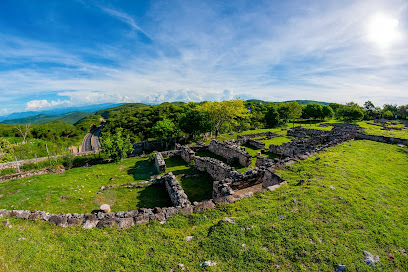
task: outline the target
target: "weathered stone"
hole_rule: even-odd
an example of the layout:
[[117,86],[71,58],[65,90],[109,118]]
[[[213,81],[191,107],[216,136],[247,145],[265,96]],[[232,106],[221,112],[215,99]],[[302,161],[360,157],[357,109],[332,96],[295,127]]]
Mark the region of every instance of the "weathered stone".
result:
[[135,218],[135,223],[137,224],[141,224],[148,223],[149,221],[149,215],[147,214],[139,213]]
[[169,194],[170,198],[174,205],[175,206],[179,206],[183,207],[190,206],[191,204],[187,196],[181,186],[172,172],[170,172],[164,176],[163,177],[165,181],[166,188]]
[[59,215],[51,215],[48,221],[49,222],[55,224],[57,226],[62,227],[66,227],[68,226],[67,222],[67,218],[65,216]]
[[28,218],[30,220],[31,220],[35,221],[40,219],[40,214],[34,213],[32,214],[30,214]]
[[186,238],[185,236],[185,241],[189,242],[193,240],[194,236],[187,236]]
[[74,218],[68,218],[67,221],[67,225],[70,226],[77,226],[81,224],[83,220],[82,219]]
[[367,265],[372,266],[373,266],[378,262],[380,261],[379,256],[375,256],[375,258],[370,252],[366,251],[363,251],[364,257],[364,261]]
[[134,225],[134,221],[133,218],[119,218],[117,219],[116,220],[116,225],[118,229],[124,229],[132,227]]
[[166,171],[166,164],[164,159],[161,153],[159,152],[155,152],[155,165],[158,172],[159,173],[167,172]]
[[111,211],[110,205],[108,204],[104,204],[100,206],[100,210],[101,210],[105,213],[110,213]]
[[211,200],[207,200],[205,201],[199,202],[195,202],[194,205],[194,211],[195,213],[205,211],[203,210],[207,210],[214,209],[216,207],[213,201]]
[[99,220],[95,217],[97,216],[93,214],[86,214],[85,217],[85,219],[82,225],[82,228],[86,229],[90,229],[96,227],[96,224],[97,226]]
[[210,143],[209,148],[209,150],[213,153],[218,155],[226,159],[230,162],[238,161],[242,166],[247,167],[252,164],[252,156],[248,153],[242,150],[239,146],[227,141],[221,142],[213,139]]
[[106,219],[99,220],[99,221],[96,226],[99,228],[112,228],[115,224],[115,220],[111,218],[104,218]]
[[215,266],[217,264],[216,261],[213,261],[209,260],[207,261],[206,261],[200,264],[200,267],[202,267]]
[[3,226],[7,227],[8,225],[9,227],[10,223],[7,219],[6,221],[3,221]]
[[346,266],[341,264],[340,264],[336,266],[336,271],[340,271],[338,272],[345,271],[346,270]]

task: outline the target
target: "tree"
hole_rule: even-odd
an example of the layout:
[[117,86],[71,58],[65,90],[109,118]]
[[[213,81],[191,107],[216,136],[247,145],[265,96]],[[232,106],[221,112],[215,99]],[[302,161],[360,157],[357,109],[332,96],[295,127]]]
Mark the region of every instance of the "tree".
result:
[[118,162],[127,157],[127,153],[133,151],[133,146],[131,143],[129,136],[123,137],[122,134],[123,129],[118,128],[113,135],[106,131],[101,138],[101,148],[104,153],[115,162]]
[[182,131],[193,136],[196,136],[201,134],[212,130],[214,126],[209,117],[207,113],[200,111],[192,109],[190,109],[185,113],[180,116],[179,122],[179,126]]
[[364,116],[364,112],[363,111],[358,105],[348,103],[350,104],[346,105],[342,105],[342,106],[338,108],[337,114],[339,118],[344,120],[345,121],[355,121],[362,120]]
[[310,117],[308,118],[322,119],[323,114],[322,109],[323,111],[323,108],[321,104],[313,103],[309,103],[303,110],[306,116]]
[[398,112],[398,108],[396,104],[384,104],[382,112],[383,114],[388,111],[389,111],[392,113],[392,117],[393,116],[397,115]]
[[268,110],[266,114],[265,115],[265,120],[268,127],[274,127],[278,125],[279,123],[280,117],[278,112],[275,106],[271,106]]
[[179,133],[179,130],[173,122],[168,119],[163,119],[155,124],[155,125],[152,129],[152,135],[156,138],[161,140],[162,146],[163,148],[163,140],[165,141],[166,147],[164,148],[168,149],[171,139]]
[[408,105],[402,105],[398,107],[398,113],[397,113],[400,118],[406,119],[408,115]]
[[389,110],[388,110],[384,112],[383,113],[383,118],[390,119],[393,117],[393,113]]
[[21,135],[23,139],[22,143],[25,144],[25,141],[29,131],[31,127],[31,124],[24,124],[26,125],[17,126],[17,129]]
[[12,150],[13,152],[13,147],[7,139],[1,138],[0,139],[0,163],[13,161]]
[[285,103],[288,105],[289,113],[289,119],[297,119],[301,117],[303,108],[302,107],[298,102],[294,101],[295,102],[291,102]]
[[322,108],[322,117],[323,119],[328,118],[332,118],[334,115],[334,113],[331,107],[330,106],[324,105]]
[[213,122],[216,136],[217,137],[221,128],[226,124],[231,127],[237,125],[237,118],[242,118],[248,115],[248,110],[244,106],[244,101],[239,99],[235,100],[216,102],[206,102],[196,108],[207,113],[211,121]]

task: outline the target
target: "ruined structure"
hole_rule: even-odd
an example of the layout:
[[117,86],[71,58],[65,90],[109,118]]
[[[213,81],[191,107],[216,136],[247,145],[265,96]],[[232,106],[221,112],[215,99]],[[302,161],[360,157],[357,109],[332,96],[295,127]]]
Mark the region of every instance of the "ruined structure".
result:
[[251,164],[252,160],[252,156],[243,150],[239,145],[235,145],[232,141],[227,141],[221,142],[216,140],[212,140],[209,146],[209,151],[222,157],[226,159],[230,163],[232,163],[236,161],[240,164],[245,167],[247,167]]
[[159,173],[165,172],[166,170],[166,165],[164,159],[162,155],[163,154],[159,152],[155,152],[155,165],[158,172]]

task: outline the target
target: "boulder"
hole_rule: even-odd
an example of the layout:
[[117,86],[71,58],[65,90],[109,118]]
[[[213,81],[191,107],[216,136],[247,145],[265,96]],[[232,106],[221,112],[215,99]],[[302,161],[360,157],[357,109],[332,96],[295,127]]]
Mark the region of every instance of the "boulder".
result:
[[134,225],[134,221],[133,218],[119,218],[117,219],[116,220],[116,225],[118,229],[124,229],[132,227]]

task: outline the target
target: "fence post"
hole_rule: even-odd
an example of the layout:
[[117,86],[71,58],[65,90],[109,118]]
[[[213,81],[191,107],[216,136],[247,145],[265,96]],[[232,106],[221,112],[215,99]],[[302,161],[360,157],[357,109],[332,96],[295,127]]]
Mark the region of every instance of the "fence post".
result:
[[54,150],[54,159],[57,164],[56,152]]
[[38,163],[38,159],[36,154],[35,152],[35,157],[37,168],[38,170],[39,167]]
[[47,144],[45,144],[48,157],[50,166],[52,165],[51,162],[50,156]]
[[16,167],[18,172],[19,173],[20,173],[20,169],[16,156],[14,156],[15,158]]

